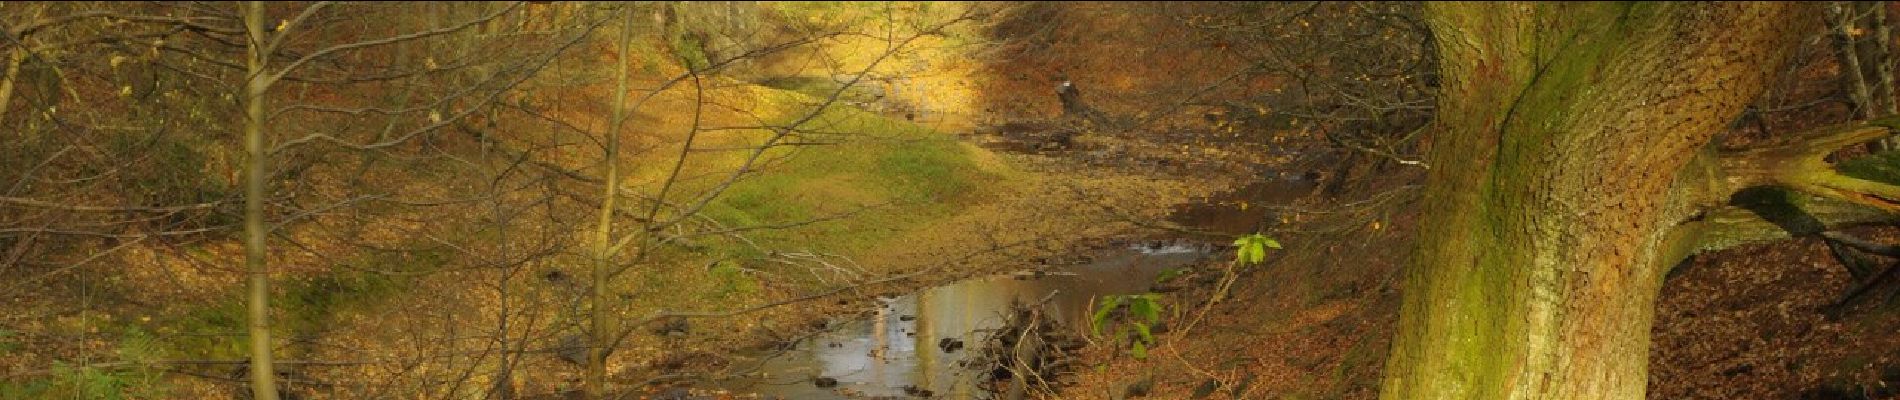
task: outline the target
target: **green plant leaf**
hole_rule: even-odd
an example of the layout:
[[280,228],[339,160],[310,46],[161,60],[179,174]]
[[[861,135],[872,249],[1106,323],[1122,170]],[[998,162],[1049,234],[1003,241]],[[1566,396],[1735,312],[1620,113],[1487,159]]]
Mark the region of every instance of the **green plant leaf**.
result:
[[1152,335],[1150,327],[1147,323],[1136,322],[1132,324],[1142,342],[1149,343],[1154,343],[1155,341]]
[[1267,248],[1280,249],[1281,245],[1275,240],[1267,237],[1265,235],[1256,233],[1237,238],[1234,243],[1236,247],[1236,262],[1243,264],[1257,264],[1263,262]]
[[1108,296],[1103,298],[1102,303],[1097,306],[1097,308],[1091,317],[1091,328],[1094,335],[1101,336],[1101,326],[1106,324],[1108,315],[1119,306],[1123,299],[1123,296]]
[[1138,297],[1134,300],[1129,302],[1130,312],[1140,320],[1149,323],[1153,323],[1159,321],[1159,305],[1155,299],[1146,296]]
[[1157,283],[1164,283],[1185,274],[1189,269],[1185,267],[1178,267],[1165,270],[1158,274],[1154,281]]
[[1148,354],[1146,345],[1140,342],[1136,342],[1133,346],[1131,350],[1133,356],[1138,360],[1145,360]]

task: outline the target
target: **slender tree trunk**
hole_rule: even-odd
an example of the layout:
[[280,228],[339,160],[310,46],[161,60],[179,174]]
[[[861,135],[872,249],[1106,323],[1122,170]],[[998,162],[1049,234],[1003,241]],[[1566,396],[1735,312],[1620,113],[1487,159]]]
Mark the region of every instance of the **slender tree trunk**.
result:
[[625,118],[627,93],[630,89],[628,79],[632,62],[631,45],[633,38],[633,7],[623,3],[620,10],[624,19],[618,44],[617,73],[612,113],[606,133],[604,162],[605,166],[604,195],[595,234],[593,276],[591,292],[591,326],[592,334],[586,384],[590,398],[601,398],[605,394],[606,360],[610,351],[609,347],[615,340],[611,309],[608,305],[608,275],[614,271],[612,248],[612,227],[619,180],[619,138]]
[[1874,85],[1872,94],[1876,104],[1876,118],[1895,114],[1900,111],[1900,104],[1896,104],[1894,89],[1893,64],[1891,41],[1891,31],[1887,22],[1887,2],[1883,1],[1866,2],[1869,21],[1868,33],[1870,37],[1867,41],[1868,54],[1866,58],[1872,64],[1869,69],[1873,77],[1870,83]]
[[[4,117],[7,113],[15,86],[18,79],[21,67],[29,53],[25,44],[26,38],[13,38],[14,42],[7,48],[4,76],[0,76],[0,121],[4,121]],[[32,8],[32,20],[37,20],[42,16],[45,10],[44,4]]]
[[[1864,49],[1862,59],[1872,86],[1871,94],[1874,110],[1869,113],[1871,118],[1880,118],[1900,113],[1900,104],[1896,103],[1894,85],[1891,31],[1887,23],[1887,1],[1869,1],[1861,3],[1868,22],[1867,34],[1869,38],[1863,40],[1859,48]],[[1900,148],[1900,138],[1890,137],[1874,143],[1875,150],[1884,151]]]
[[[1841,84],[1853,105],[1853,117],[1858,120],[1869,120],[1894,115],[1896,110],[1892,69],[1890,30],[1886,25],[1886,4],[1880,1],[1834,1],[1826,4],[1826,16],[1839,67]],[[1900,138],[1890,138],[1868,143],[1867,150],[1879,152],[1900,148]]]
[[1692,240],[1674,226],[1693,219],[1692,205],[1704,200],[1679,195],[1679,185],[1702,174],[1691,166],[1708,143],[1760,93],[1793,38],[1787,3],[1427,3],[1427,20],[1439,46],[1443,83],[1435,128],[1418,244],[1407,268],[1399,331],[1386,370],[1382,399],[1643,399],[1651,323],[1663,272],[1689,252]]
[[0,78],[0,121],[4,121],[19,73],[20,68],[27,52],[23,49],[15,46],[8,49],[4,76]]
[[278,400],[272,354],[271,325],[269,321],[270,279],[266,256],[267,225],[265,219],[266,184],[269,177],[265,125],[265,103],[269,85],[266,67],[268,49],[263,48],[268,41],[264,25],[264,2],[253,1],[246,4],[245,26],[250,36],[246,83],[243,94],[246,118],[244,143],[248,159],[245,176],[245,261],[248,274],[248,331],[250,346],[250,360],[249,371],[253,400]]
[[1828,2],[1826,7],[1830,33],[1833,38],[1844,87],[1854,106],[1854,118],[1863,120],[1868,119],[1877,106],[1873,100],[1871,87],[1867,80],[1855,37],[1852,32],[1857,29],[1855,7],[1852,2],[1842,1]]

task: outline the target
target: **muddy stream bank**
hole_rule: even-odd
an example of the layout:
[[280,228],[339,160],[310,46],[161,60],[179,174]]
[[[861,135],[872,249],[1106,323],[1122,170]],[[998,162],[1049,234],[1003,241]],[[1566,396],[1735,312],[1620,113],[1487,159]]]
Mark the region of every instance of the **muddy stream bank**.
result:
[[[1088,330],[1093,304],[1107,296],[1156,292],[1156,278],[1166,270],[1200,266],[1211,257],[1224,257],[1230,237],[1185,237],[1178,232],[1135,233],[1106,249],[1080,250],[1064,260],[1081,260],[1005,274],[970,278],[891,297],[878,298],[872,309],[828,320],[821,331],[772,350],[732,355],[755,367],[719,379],[697,383],[693,391],[677,389],[658,392],[658,399],[698,399],[689,393],[712,388],[744,398],[787,399],[988,399],[1001,397],[990,393],[995,363],[984,356],[984,340],[1003,327],[1018,304],[1041,304],[1041,313],[1077,338]],[[1173,224],[1214,235],[1256,233],[1275,217],[1269,205],[1284,205],[1313,191],[1317,185],[1311,174],[1272,171],[1259,172],[1240,187],[1176,207],[1167,220]],[[1092,166],[1092,161],[1146,168],[1205,169],[1195,164],[1176,160],[1143,160],[1131,155],[1063,143],[1048,145],[1033,137],[984,144],[992,150],[1065,159]]]
[[[859,317],[832,323],[819,333],[772,352],[747,355],[760,358],[760,368],[709,386],[735,393],[752,393],[768,399],[898,399],[913,398],[986,399],[994,397],[984,386],[992,367],[976,348],[985,337],[1002,327],[1015,304],[1041,303],[1043,312],[1066,328],[1080,333],[1088,328],[1092,305],[1105,296],[1153,292],[1157,276],[1170,269],[1192,267],[1227,250],[1223,242],[1169,238],[1137,241],[1117,247],[1083,252],[1080,263],[963,280],[895,297],[878,299],[878,306]],[[1220,232],[1253,230],[1268,213],[1264,207],[1235,207],[1235,203],[1249,201],[1284,201],[1311,191],[1315,185],[1296,176],[1275,177],[1176,209],[1173,222]]]
[[978,352],[964,346],[979,342],[986,334],[1000,328],[1013,304],[1045,301],[1045,313],[1071,327],[1087,327],[1091,303],[1106,295],[1146,293],[1163,270],[1187,266],[1211,255],[1212,246],[1182,242],[1147,242],[1099,252],[1084,264],[964,280],[893,298],[882,298],[870,318],[838,322],[827,331],[793,344],[789,349],[766,356],[761,368],[747,378],[721,383],[722,387],[735,392],[763,394],[766,398],[807,399],[909,398],[918,397],[965,399],[986,398],[985,390],[977,386],[990,370],[972,361]]

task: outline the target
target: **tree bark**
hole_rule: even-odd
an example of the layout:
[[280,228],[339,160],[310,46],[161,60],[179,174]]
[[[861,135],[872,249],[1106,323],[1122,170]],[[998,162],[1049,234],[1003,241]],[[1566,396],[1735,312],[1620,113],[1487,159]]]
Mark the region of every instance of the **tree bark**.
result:
[[[1893,64],[1891,42],[1891,30],[1887,24],[1887,5],[1885,1],[1866,2],[1869,16],[1869,40],[1867,40],[1868,54],[1865,58],[1871,60],[1872,65],[1868,69],[1872,72],[1873,95],[1877,104],[1875,117],[1882,117],[1895,114],[1900,111],[1900,104],[1896,104],[1894,89]],[[1893,138],[1885,139],[1890,142]]]
[[1491,4],[1428,2],[1427,19],[1440,54],[1443,83],[1432,139],[1431,164],[1417,246],[1407,268],[1399,331],[1386,370],[1382,399],[1642,399],[1654,303],[1665,270],[1694,250],[1701,230],[1683,228],[1725,199],[1707,165],[1708,143],[1754,99],[1796,38],[1792,3],[1533,3]]
[[19,75],[20,68],[26,55],[26,50],[16,46],[8,49],[4,76],[0,76],[0,121],[3,121],[8,109],[16,81]]
[[1835,48],[1843,86],[1854,106],[1854,118],[1859,119],[1867,119],[1874,116],[1874,111],[1878,106],[1872,95],[1872,88],[1867,79],[1866,72],[1862,62],[1863,55],[1853,32],[1858,29],[1856,10],[1858,7],[1851,1],[1835,1],[1826,3],[1826,11],[1830,32]]
[[[0,121],[4,121],[4,117],[7,113],[10,105],[13,92],[20,74],[20,69],[26,58],[30,55],[27,46],[25,37],[13,37],[11,45],[5,46],[6,52],[6,65],[3,77],[0,77]],[[43,15],[46,5],[38,5],[31,8],[32,20],[37,20]]]
[[[1886,24],[1886,3],[1879,1],[1837,1],[1826,3],[1826,16],[1839,67],[1841,85],[1853,104],[1854,118],[1863,120],[1886,117],[1897,113],[1893,84],[1890,31]],[[1868,151],[1881,152],[1900,147],[1900,139],[1890,137],[1868,144]]]
[[633,33],[634,9],[628,4],[620,4],[620,11],[624,18],[618,43],[617,76],[611,117],[605,135],[605,149],[603,162],[605,169],[604,193],[595,235],[591,295],[591,339],[587,370],[586,389],[590,398],[605,398],[606,361],[616,337],[612,322],[613,314],[608,304],[610,297],[607,292],[608,276],[614,272],[613,235],[612,227],[620,175],[618,152],[619,136],[625,119],[627,93],[630,89],[628,79],[632,62],[631,47]]
[[266,256],[268,228],[265,219],[264,199],[268,180],[268,147],[265,142],[266,95],[270,85],[269,74],[266,68],[269,49],[264,48],[268,42],[263,2],[254,1],[246,4],[244,22],[249,36],[247,72],[243,95],[246,115],[244,141],[247,157],[245,180],[244,244],[246,268],[248,272],[248,332],[250,348],[249,376],[253,400],[278,400],[272,354],[271,325],[269,321],[270,279]]

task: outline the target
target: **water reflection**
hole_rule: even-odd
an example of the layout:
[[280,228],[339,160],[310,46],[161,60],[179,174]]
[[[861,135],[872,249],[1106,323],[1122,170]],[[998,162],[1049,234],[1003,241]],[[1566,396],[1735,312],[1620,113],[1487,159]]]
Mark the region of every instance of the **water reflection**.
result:
[[[848,396],[912,396],[926,389],[939,398],[977,399],[983,391],[976,387],[979,373],[958,364],[974,354],[982,336],[1001,325],[1012,301],[1032,302],[1049,297],[1051,316],[1076,327],[1084,326],[1091,300],[1103,295],[1145,292],[1159,271],[1188,264],[1205,254],[1202,248],[1177,245],[1146,245],[1105,253],[1089,264],[1057,269],[1041,277],[1003,276],[967,280],[888,300],[867,319],[845,323],[837,329],[801,342],[792,350],[765,361],[763,379],[740,383],[731,389],[751,391],[793,399],[842,399]],[[947,339],[967,342],[970,347],[947,352],[939,347]],[[819,388],[812,384],[813,377],[828,377],[838,380],[836,388]]]

